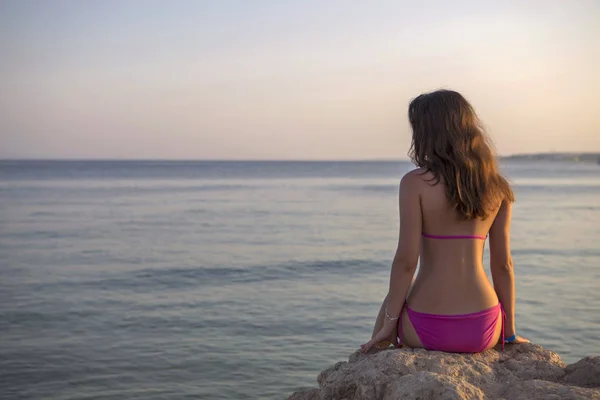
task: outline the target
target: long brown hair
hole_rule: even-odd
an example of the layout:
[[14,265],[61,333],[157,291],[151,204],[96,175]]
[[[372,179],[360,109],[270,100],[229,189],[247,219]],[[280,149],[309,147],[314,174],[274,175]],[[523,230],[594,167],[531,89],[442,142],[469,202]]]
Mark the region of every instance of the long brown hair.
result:
[[413,133],[409,156],[416,165],[432,173],[436,183],[444,182],[447,198],[463,219],[484,219],[504,201],[514,202],[514,194],[507,181],[499,173],[493,149],[484,129],[473,108],[465,98],[457,92],[449,90],[440,90],[426,94],[423,94],[412,100],[409,106],[408,114]]

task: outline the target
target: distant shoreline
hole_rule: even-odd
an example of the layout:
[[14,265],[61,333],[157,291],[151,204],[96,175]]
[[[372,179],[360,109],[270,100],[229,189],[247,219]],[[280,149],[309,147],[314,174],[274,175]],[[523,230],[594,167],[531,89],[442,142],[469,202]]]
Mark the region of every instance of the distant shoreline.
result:
[[529,154],[517,154],[506,156],[501,156],[501,160],[516,161],[540,161],[581,162],[600,163],[600,153],[533,153]]

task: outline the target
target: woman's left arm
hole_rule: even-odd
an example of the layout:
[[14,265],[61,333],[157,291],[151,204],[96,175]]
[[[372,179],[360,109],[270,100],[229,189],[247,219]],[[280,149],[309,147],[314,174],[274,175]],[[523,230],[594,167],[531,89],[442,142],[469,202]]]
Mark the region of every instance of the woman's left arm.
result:
[[370,341],[361,346],[362,352],[368,352],[375,344],[388,339],[397,328],[399,318],[418,263],[422,228],[422,219],[420,190],[422,183],[419,170],[415,170],[406,174],[402,179],[400,184],[399,203],[400,225],[399,239],[391,270],[389,291],[387,299],[387,305],[382,328]]

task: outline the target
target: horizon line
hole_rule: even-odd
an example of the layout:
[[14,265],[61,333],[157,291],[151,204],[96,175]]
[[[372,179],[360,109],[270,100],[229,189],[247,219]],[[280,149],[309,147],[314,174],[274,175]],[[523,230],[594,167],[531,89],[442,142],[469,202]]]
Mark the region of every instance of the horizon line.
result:
[[[333,158],[305,159],[300,158],[296,159],[280,159],[238,158],[171,158],[75,158],[35,157],[7,157],[5,158],[0,158],[0,162],[14,161],[57,162],[122,162],[126,161],[145,162],[410,162],[410,158],[354,158],[356,159],[343,158],[337,159]],[[600,151],[597,152],[591,151],[589,152],[543,152],[521,153],[514,153],[503,155],[496,155],[497,158],[521,157],[547,155],[571,155],[575,156],[588,155],[599,155]]]
[[259,159],[211,158],[124,158],[0,158],[0,162],[13,161],[23,161],[66,162],[394,162],[403,161],[410,162],[410,159],[406,158],[401,159],[381,158],[357,159],[299,159]]

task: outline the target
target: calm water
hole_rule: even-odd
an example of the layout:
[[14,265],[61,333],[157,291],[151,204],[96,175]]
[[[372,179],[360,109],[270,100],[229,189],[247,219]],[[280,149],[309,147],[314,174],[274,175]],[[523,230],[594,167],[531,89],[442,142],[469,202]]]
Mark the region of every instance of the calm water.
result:
[[[0,389],[3,398],[86,399],[170,399],[189,398],[230,399],[281,398],[304,386],[315,386],[317,372],[345,358],[370,336],[373,320],[387,288],[390,263],[397,240],[397,196],[399,177],[411,167],[408,163],[383,163],[53,162],[4,162],[0,162]],[[517,281],[517,326],[521,334],[559,353],[568,363],[600,350],[600,167],[593,164],[541,163],[506,163],[504,170],[514,183],[517,199],[513,213],[513,247]]]

